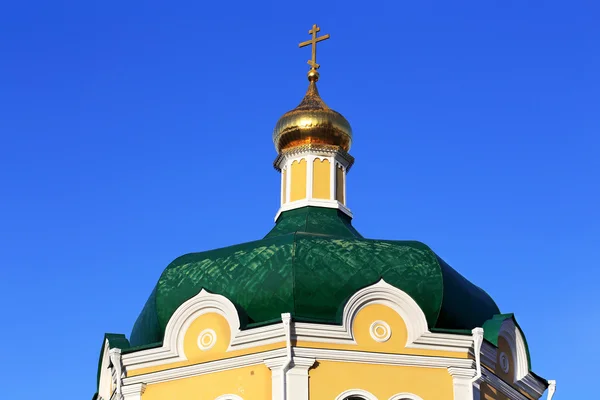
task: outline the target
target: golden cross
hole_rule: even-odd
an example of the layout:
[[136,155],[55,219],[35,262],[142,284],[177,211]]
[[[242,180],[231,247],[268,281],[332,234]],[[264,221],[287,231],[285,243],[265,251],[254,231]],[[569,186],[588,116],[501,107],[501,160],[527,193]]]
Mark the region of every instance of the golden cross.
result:
[[317,37],[317,33],[321,30],[315,23],[312,28],[308,33],[312,35],[312,39],[299,44],[299,48],[306,47],[304,46],[312,45],[312,59],[307,62],[312,68],[314,70],[319,69],[320,65],[316,63],[316,53],[317,43],[330,38],[329,34],[324,35],[320,37]]

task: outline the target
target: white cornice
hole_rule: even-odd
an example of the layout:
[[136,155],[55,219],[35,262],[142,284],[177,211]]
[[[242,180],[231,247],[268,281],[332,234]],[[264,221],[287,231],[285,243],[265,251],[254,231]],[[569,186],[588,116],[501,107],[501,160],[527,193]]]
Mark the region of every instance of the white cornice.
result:
[[399,366],[414,366],[434,368],[447,368],[451,367],[464,368],[474,368],[474,363],[472,359],[412,355],[383,353],[356,351],[308,348],[294,348],[294,354],[304,357],[313,358],[320,360],[374,364],[381,364]]
[[531,395],[532,397],[536,398],[540,398],[546,390],[547,386],[544,382],[537,378],[533,374],[529,373],[522,379],[514,383],[519,389],[524,391]]
[[529,400],[526,396],[492,373],[484,369],[482,376],[482,380],[488,383],[488,384],[501,392],[511,400]]
[[266,359],[285,356],[285,349],[280,349],[240,356],[221,360],[213,361],[187,366],[169,369],[161,371],[138,375],[124,379],[125,384],[143,383],[152,384],[206,374],[218,372],[248,366],[262,364]]
[[186,360],[183,350],[183,337],[187,329],[194,320],[201,315],[209,313],[216,313],[221,315],[227,320],[233,337],[240,331],[240,326],[238,314],[232,302],[223,296],[210,293],[203,289],[199,294],[182,304],[175,312],[169,321],[165,329],[165,335],[162,347],[144,350],[126,354],[122,356],[123,363],[128,371]]
[[[410,366],[436,368],[456,368],[462,370],[474,370],[474,363],[472,359],[382,353],[312,348],[293,348],[294,355],[293,362],[302,368],[309,368],[317,360],[371,364],[378,364],[398,366]],[[152,384],[206,374],[265,363],[271,370],[283,366],[286,351],[285,348],[274,350],[192,365],[139,375],[127,378],[123,381],[126,386],[141,383]]]

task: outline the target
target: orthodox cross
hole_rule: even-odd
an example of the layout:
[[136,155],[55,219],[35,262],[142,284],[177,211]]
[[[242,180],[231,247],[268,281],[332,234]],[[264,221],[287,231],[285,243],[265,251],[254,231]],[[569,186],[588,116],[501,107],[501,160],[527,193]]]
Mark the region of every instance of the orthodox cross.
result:
[[312,39],[299,44],[299,48],[306,47],[304,46],[312,45],[312,59],[307,62],[312,68],[314,70],[319,69],[320,65],[316,63],[316,55],[317,43],[330,38],[329,34],[324,35],[320,37],[317,37],[317,33],[321,30],[320,29],[315,23],[312,28],[308,33],[312,35]]

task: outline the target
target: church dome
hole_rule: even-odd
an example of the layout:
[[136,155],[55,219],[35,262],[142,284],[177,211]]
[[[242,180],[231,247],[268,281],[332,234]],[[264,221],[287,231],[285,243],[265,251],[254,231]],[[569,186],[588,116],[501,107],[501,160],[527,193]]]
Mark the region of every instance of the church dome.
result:
[[273,141],[279,154],[288,149],[299,146],[312,144],[334,146],[348,152],[352,141],[352,130],[350,124],[343,115],[329,108],[321,98],[316,85],[318,78],[318,72],[311,70],[309,74],[309,87],[300,104],[295,108],[285,113],[278,121],[273,132]]
[[480,326],[500,311],[488,294],[466,279],[442,260],[426,245],[416,241],[366,240],[354,229],[348,216],[338,210],[314,207],[306,207],[283,213],[272,230],[264,239],[209,251],[184,255],[176,259],[165,269],[136,322],[130,337],[131,346],[148,346],[162,341],[166,326],[176,309],[203,289],[227,297],[238,309],[242,329],[264,325],[279,321],[282,312],[290,312],[295,321],[331,324],[341,324],[342,311],[347,300],[357,291],[381,280],[409,294],[423,310],[430,329],[454,329],[469,330]]

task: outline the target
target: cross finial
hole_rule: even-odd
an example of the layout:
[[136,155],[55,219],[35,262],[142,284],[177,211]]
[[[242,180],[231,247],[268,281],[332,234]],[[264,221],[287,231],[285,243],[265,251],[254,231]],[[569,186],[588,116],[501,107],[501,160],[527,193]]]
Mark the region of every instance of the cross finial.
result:
[[317,43],[330,38],[329,34],[324,35],[320,37],[317,37],[317,33],[321,30],[315,23],[312,28],[308,33],[312,35],[312,39],[301,43],[299,45],[300,48],[310,45],[312,45],[312,58],[307,62],[311,67],[311,72],[313,71],[315,72],[320,66],[316,61],[316,53]]

